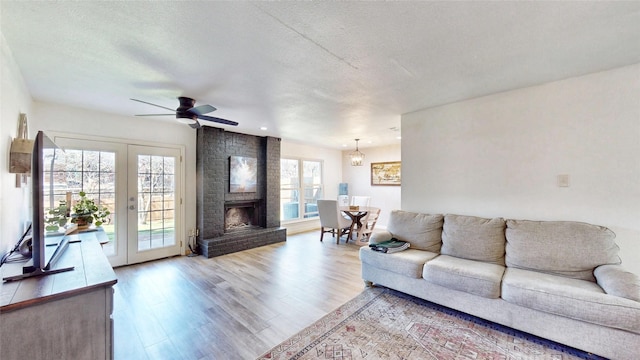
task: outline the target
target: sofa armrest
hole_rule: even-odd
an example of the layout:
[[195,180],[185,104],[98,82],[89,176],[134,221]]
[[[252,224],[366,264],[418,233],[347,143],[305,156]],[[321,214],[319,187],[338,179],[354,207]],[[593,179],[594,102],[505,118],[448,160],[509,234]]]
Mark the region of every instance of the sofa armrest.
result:
[[379,232],[375,232],[370,235],[369,240],[369,244],[375,244],[390,240],[394,237],[393,236],[390,232],[386,231],[381,231]]
[[640,277],[632,273],[627,271],[620,265],[600,265],[594,271],[594,275],[599,286],[603,288],[606,293],[612,295],[629,299],[640,302]]

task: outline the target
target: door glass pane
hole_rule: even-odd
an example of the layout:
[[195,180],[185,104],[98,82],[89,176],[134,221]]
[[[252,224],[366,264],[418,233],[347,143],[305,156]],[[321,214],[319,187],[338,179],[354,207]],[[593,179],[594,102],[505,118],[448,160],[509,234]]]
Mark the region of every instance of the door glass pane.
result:
[[149,250],[176,245],[175,226],[175,169],[175,157],[170,157],[143,155],[138,155],[138,250]]
[[57,167],[53,170],[55,186],[54,198],[49,201],[46,205],[55,207],[65,200],[67,192],[71,192],[71,205],[80,198],[78,194],[82,191],[100,207],[107,207],[111,214],[107,220],[102,226],[110,242],[103,246],[104,254],[111,255],[115,253],[115,221],[116,217],[115,186],[115,152],[65,149],[64,154],[64,162],[59,162]]
[[162,160],[164,160],[164,173],[173,175],[175,171],[175,158],[170,157],[166,157]]

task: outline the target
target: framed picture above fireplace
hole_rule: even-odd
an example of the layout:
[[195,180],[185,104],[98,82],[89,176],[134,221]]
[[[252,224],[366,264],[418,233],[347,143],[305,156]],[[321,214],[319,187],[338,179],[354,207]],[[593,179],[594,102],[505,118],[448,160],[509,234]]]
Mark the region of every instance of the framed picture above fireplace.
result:
[[255,158],[238,156],[230,156],[230,192],[233,193],[256,192],[257,186],[257,159]]

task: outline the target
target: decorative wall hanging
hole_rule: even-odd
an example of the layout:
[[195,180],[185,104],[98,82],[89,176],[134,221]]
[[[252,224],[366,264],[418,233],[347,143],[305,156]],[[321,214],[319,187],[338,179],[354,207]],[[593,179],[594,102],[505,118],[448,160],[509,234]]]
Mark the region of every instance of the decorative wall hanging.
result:
[[10,166],[9,173],[16,173],[16,187],[21,187],[22,183],[26,183],[27,174],[29,174],[31,170],[31,154],[33,150],[34,141],[28,139],[28,126],[26,114],[20,112],[18,126],[17,137],[12,140],[10,151]]
[[252,192],[256,192],[257,188],[257,159],[255,158],[236,156],[230,156],[230,192],[233,193]]
[[395,161],[393,162],[389,162],[371,163],[371,185],[374,186],[378,185],[401,186],[401,161]]

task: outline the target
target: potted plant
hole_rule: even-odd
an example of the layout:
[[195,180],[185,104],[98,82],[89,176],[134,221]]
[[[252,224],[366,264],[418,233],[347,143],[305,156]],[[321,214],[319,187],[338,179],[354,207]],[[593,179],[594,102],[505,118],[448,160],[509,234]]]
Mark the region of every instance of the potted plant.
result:
[[59,206],[55,208],[50,209],[47,214],[45,220],[47,224],[45,228],[47,231],[51,231],[56,232],[62,227],[66,226],[68,219],[68,208],[65,200],[61,200]]
[[93,199],[87,198],[85,192],[81,191],[79,194],[80,198],[72,207],[71,222],[76,224],[79,228],[87,227],[93,222],[97,228],[102,225],[110,214],[110,211],[105,207],[100,207],[96,205]]
[[97,227],[101,226],[107,219],[111,212],[107,208],[96,205],[94,200],[87,197],[85,192],[81,191],[79,200],[69,208],[65,200],[60,201],[60,206],[49,210],[45,220],[47,224],[46,231],[57,231],[66,225],[70,215],[71,222],[77,225],[79,229],[86,228],[93,223]]

